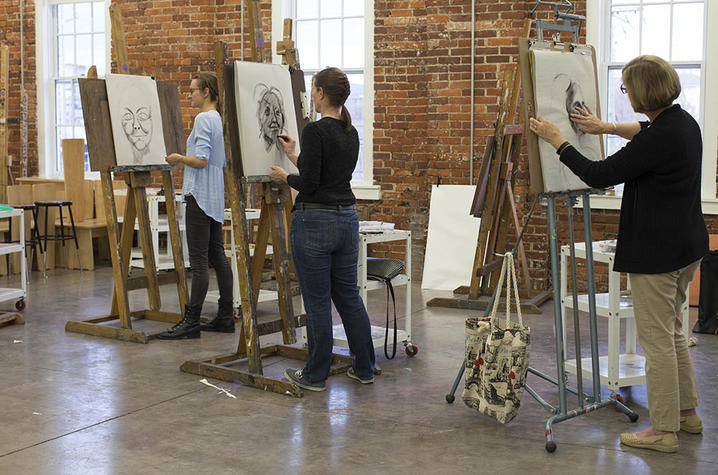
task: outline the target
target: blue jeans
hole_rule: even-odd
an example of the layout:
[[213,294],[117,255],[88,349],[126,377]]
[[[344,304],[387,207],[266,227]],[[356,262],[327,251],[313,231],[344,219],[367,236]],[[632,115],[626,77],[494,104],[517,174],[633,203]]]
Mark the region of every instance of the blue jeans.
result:
[[373,378],[375,359],[369,318],[357,286],[358,235],[358,218],[354,207],[340,210],[311,209],[294,211],[290,235],[293,259],[307,315],[307,336],[309,356],[302,375],[310,381],[317,382],[326,380],[330,371],[333,343],[331,302],[333,302],[341,318],[346,334],[350,350],[354,357],[354,371],[362,379]]

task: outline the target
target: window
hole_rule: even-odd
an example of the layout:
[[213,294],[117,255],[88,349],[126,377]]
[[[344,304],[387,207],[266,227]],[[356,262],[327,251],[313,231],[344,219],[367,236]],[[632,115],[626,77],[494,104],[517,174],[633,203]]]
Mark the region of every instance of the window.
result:
[[359,161],[353,174],[352,185],[358,198],[379,198],[378,187],[373,186],[373,155],[372,151],[373,91],[373,0],[286,0],[275,10],[274,25],[274,38],[281,38],[281,22],[283,17],[294,17],[294,34],[301,67],[304,72],[307,91],[311,89],[311,79],[313,74],[328,66],[340,67],[347,75],[351,85],[351,94],[346,103],[347,108],[351,115],[353,124],[359,133],[360,141]]
[[[677,102],[694,117],[701,126],[704,135],[703,186],[703,199],[716,199],[716,123],[718,119],[718,111],[708,105],[716,101],[715,92],[707,90],[706,85],[716,80],[715,71],[709,69],[706,58],[718,55],[718,37],[711,27],[715,13],[707,0],[588,0],[587,5],[587,42],[598,46],[599,78],[604,120],[612,122],[626,122],[646,119],[644,115],[634,113],[627,96],[620,91],[622,69],[629,60],[643,54],[657,55],[669,61],[677,71],[681,81],[682,91]],[[608,135],[606,139],[606,154],[610,155],[621,148],[626,142],[623,138]],[[616,191],[619,195],[622,187],[618,186]]]
[[[44,174],[49,177],[63,177],[62,140],[68,138],[85,138],[85,134],[81,103],[77,78],[85,76],[92,65],[97,67],[98,75],[104,76],[107,68],[107,27],[108,7],[105,1],[82,1],[48,0],[40,20],[45,30],[43,36],[45,41],[43,47],[47,49],[45,54],[41,56],[42,47],[38,46],[38,57],[46,58],[44,63],[37,68],[45,73],[37,76],[44,78],[44,86],[42,91],[38,90],[38,102],[43,101],[45,131],[43,137]],[[85,170],[89,172],[89,158],[86,150],[85,157]]]

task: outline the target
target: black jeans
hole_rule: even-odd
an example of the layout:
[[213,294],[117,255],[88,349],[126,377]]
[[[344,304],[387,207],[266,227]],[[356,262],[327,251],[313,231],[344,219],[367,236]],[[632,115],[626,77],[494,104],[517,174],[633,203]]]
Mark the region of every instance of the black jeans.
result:
[[220,293],[219,302],[220,309],[228,309],[230,317],[232,313],[233,289],[233,277],[230,266],[225,254],[223,241],[222,224],[207,216],[197,203],[193,196],[187,194],[185,198],[186,204],[186,233],[192,277],[191,292],[189,306],[193,315],[199,316],[208,290],[209,278],[208,264],[212,264],[215,270]]

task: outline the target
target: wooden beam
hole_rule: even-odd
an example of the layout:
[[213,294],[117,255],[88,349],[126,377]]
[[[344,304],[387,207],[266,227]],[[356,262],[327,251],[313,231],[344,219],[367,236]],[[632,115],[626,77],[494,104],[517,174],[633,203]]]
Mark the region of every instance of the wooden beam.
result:
[[111,34],[112,48],[115,54],[117,69],[117,74],[129,74],[130,70],[128,62],[127,47],[123,28],[121,8],[118,3],[112,3],[109,8],[111,23]]

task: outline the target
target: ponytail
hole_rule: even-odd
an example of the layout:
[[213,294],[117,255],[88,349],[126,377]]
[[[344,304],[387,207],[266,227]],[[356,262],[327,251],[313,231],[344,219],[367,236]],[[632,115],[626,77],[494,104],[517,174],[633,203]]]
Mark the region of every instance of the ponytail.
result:
[[341,120],[344,122],[345,126],[345,130],[347,131],[351,130],[352,126],[352,121],[351,116],[346,105],[342,105],[341,116]]
[[350,94],[350,84],[346,75],[340,68],[329,67],[315,74],[313,80],[314,86],[322,88],[329,99],[329,102],[334,106],[341,107],[341,120],[344,122],[346,131],[351,130],[352,126],[351,116],[345,104]]

